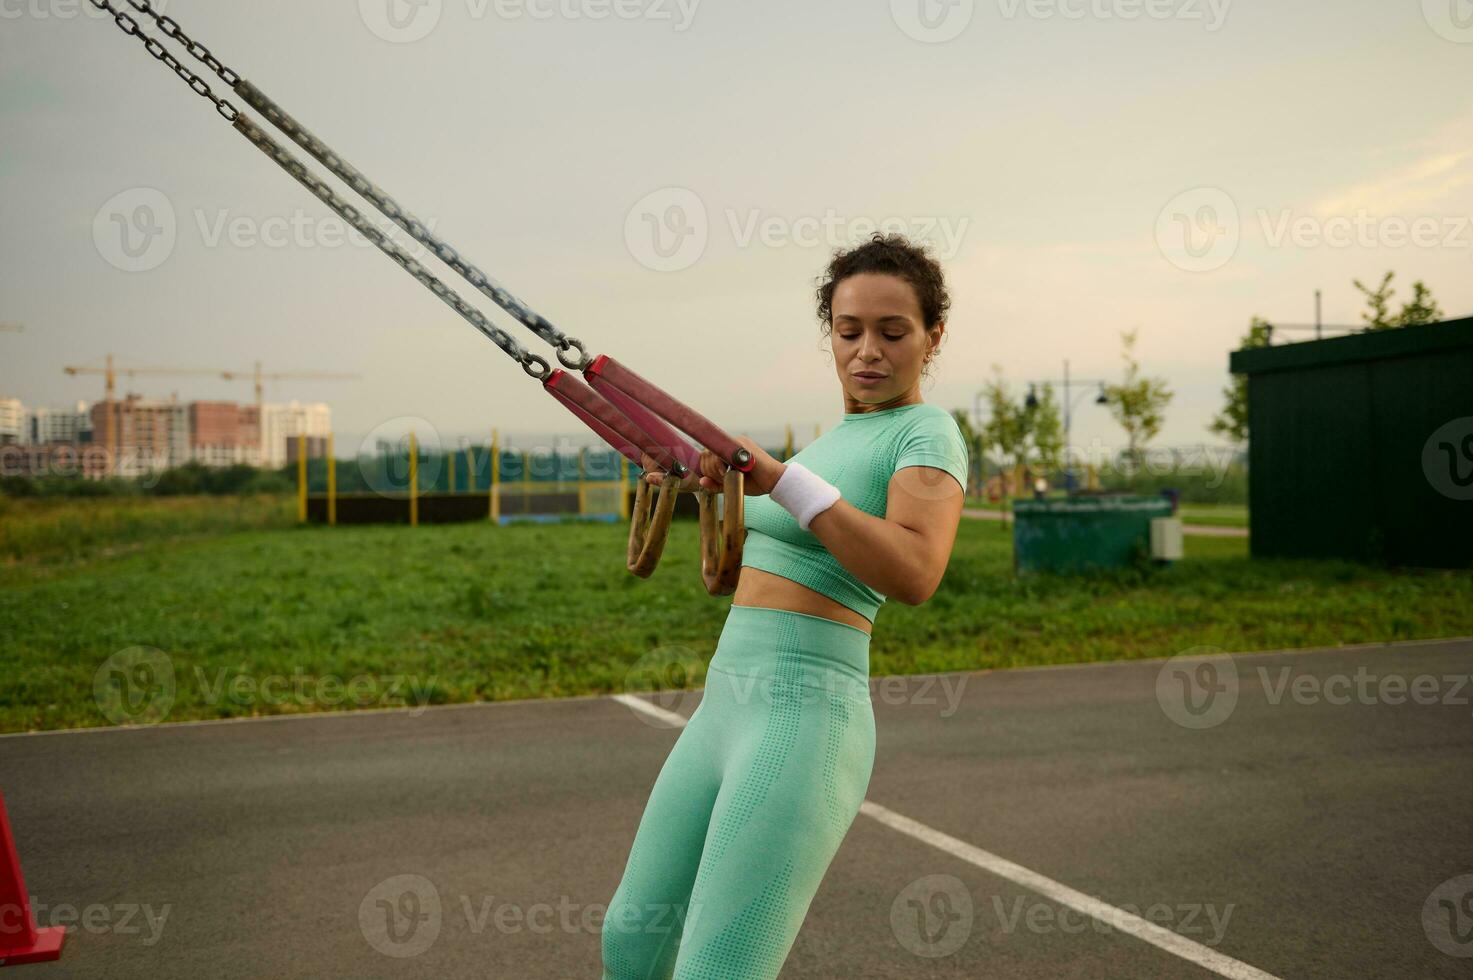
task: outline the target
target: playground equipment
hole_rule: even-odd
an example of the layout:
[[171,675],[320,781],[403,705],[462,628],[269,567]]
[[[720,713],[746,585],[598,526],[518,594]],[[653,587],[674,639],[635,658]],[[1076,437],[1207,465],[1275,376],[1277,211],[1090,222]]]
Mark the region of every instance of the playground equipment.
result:
[[[173,18],[159,14],[147,0],[127,0],[127,5],[151,20],[161,33],[181,45],[246,103],[388,218],[510,315],[556,349],[561,368],[553,369],[544,358],[531,354],[398,245],[225,97],[215,94],[209,84],[111,0],[90,0],[93,6],[108,13],[124,33],[138,38],[148,52],[208,101],[243,136],[518,363],[524,371],[624,457],[641,468],[657,467],[664,473],[655,501],[645,480],[638,481],[627,559],[628,570],[643,578],[652,574],[662,552],[678,492],[696,493],[700,514],[703,580],[710,595],[727,595],[735,590],[744,538],[743,479],[754,463],[754,456],[714,423],[609,356],[588,354],[581,341],[566,335],[486,275],[249,82],[219,60],[207,47],[185,34]],[[722,490],[709,492],[699,485],[700,450],[686,436],[728,464]],[[724,494],[723,514],[718,528],[715,497]],[[585,383],[563,368],[583,373]]]

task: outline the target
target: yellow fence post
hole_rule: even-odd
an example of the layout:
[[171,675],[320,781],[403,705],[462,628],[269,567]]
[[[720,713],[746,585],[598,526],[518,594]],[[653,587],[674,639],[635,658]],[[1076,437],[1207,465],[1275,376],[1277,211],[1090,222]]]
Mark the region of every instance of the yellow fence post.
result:
[[298,472],[298,523],[305,523],[307,519],[308,490],[307,485],[307,469],[304,434],[298,434],[297,438]]
[[412,527],[416,527],[418,523],[418,485],[417,436],[411,431],[409,449],[409,499],[410,523]]
[[446,459],[448,467],[448,492],[452,494],[455,492],[456,472],[456,468],[455,461],[457,456],[453,453],[448,453]]
[[333,436],[330,432],[327,438],[327,499],[328,521],[329,526],[336,526],[336,463],[334,453],[334,441]]
[[499,485],[499,445],[497,429],[493,428],[489,464],[489,477],[488,481],[489,491],[488,519],[494,523],[499,523],[500,514],[498,489]]
[[586,447],[579,449],[578,458],[578,481],[577,485],[579,513],[580,517],[586,515],[587,511],[585,469],[585,459]]
[[475,469],[473,455],[468,444],[463,451],[465,458],[465,468],[467,475],[467,490],[468,494],[474,494],[474,489]]
[[621,520],[628,520],[630,516],[630,506],[628,480],[630,463],[623,453],[618,453],[619,469],[619,512]]

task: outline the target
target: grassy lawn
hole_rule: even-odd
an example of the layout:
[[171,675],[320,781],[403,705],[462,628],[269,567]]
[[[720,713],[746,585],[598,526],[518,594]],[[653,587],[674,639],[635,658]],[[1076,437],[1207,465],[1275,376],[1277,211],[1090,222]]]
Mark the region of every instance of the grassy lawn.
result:
[[[624,569],[626,525],[567,525],[281,528],[275,509],[261,514],[226,501],[195,517],[209,526],[264,522],[265,527],[216,533],[175,522],[148,534],[126,526],[120,546],[95,533],[89,547],[59,547],[0,566],[0,731],[110,725],[117,713],[100,707],[93,688],[105,662],[126,668],[145,688],[162,668],[173,675],[173,695],[159,721],[296,711],[615,692],[671,663],[690,667],[689,684],[700,685],[731,600],[709,598],[701,587],[695,523],[677,521],[654,577],[638,580]],[[992,522],[964,521],[947,575],[936,595],[920,608],[889,601],[879,614],[872,646],[872,675],[1168,656],[1201,644],[1232,651],[1473,634],[1473,573],[1391,572],[1337,562],[1249,562],[1244,539],[1187,538],[1187,558],[1173,567],[1084,578],[1014,578],[1008,528]],[[4,541],[16,541],[16,513],[10,511]]]

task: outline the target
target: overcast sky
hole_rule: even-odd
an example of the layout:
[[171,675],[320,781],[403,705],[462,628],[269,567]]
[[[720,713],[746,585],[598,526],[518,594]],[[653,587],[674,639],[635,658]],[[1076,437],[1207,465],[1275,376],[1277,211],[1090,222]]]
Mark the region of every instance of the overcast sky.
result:
[[[802,442],[837,422],[843,403],[830,357],[820,349],[811,290],[830,253],[885,221],[932,241],[954,288],[948,339],[925,401],[966,409],[996,363],[1016,386],[1062,376],[1118,378],[1121,330],[1139,329],[1139,359],[1175,391],[1160,443],[1216,442],[1204,428],[1220,406],[1229,355],[1253,315],[1309,323],[1320,287],[1327,324],[1356,323],[1363,305],[1350,280],[1425,279],[1449,317],[1473,316],[1473,9],[1466,0],[1032,0],[332,0],[172,0],[164,10],[505,286],[593,351],[612,354],[728,428],[770,442],[791,422]],[[583,435],[574,419],[493,345],[370,245],[345,241],[340,222],[131,39],[76,0],[0,0],[0,321],[24,323],[24,333],[0,333],[0,394],[47,405],[101,397],[101,379],[64,377],[64,364],[99,364],[109,351],[126,365],[359,373],[361,381],[280,381],[267,398],[329,401],[342,453],[398,418],[421,417],[443,437]],[[250,400],[250,386],[204,377],[138,378],[124,386],[148,395]],[[1119,428],[1079,391],[1073,443],[1119,446]],[[551,357],[536,337],[477,295],[478,304],[523,345]],[[471,287],[436,265],[468,297]]]

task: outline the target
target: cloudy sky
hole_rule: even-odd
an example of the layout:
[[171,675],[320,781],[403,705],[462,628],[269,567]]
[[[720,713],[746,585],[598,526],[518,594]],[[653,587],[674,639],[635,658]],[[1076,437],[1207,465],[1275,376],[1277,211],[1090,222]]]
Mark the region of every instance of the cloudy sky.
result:
[[[929,239],[944,262],[955,294],[947,341],[925,401],[968,410],[996,363],[1016,387],[1062,376],[1117,379],[1122,330],[1139,329],[1139,358],[1175,390],[1161,444],[1200,444],[1228,380],[1227,357],[1253,316],[1309,323],[1321,288],[1327,324],[1356,323],[1363,304],[1351,280],[1426,280],[1449,317],[1473,315],[1473,6],[1466,0],[975,0],[250,0],[171,0],[162,9],[521,298],[594,351],[612,354],[729,428],[774,444],[790,422],[803,442],[843,410],[832,362],[820,347],[811,290],[830,253],[883,224]],[[110,351],[125,365],[348,372],[362,380],[277,382],[267,398],[329,401],[342,450],[413,417],[448,441],[498,428],[511,439],[584,438],[576,422],[509,359],[287,177],[139,45],[78,0],[0,0],[0,319],[26,328],[0,335],[0,394],[51,405],[100,397],[100,379],[64,377],[64,364],[99,364]],[[250,387],[208,377],[137,378],[126,386],[145,395],[249,399]],[[1119,428],[1079,389],[1073,443],[1119,446]],[[550,349],[479,296],[495,321],[530,349]]]

